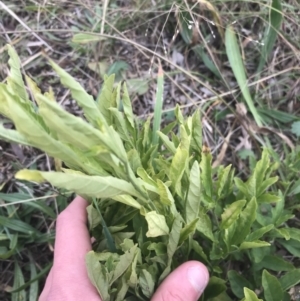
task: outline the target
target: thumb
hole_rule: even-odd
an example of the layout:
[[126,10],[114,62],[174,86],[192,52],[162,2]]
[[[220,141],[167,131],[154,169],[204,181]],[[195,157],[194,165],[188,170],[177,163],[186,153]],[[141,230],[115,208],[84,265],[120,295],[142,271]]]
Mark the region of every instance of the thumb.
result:
[[154,295],[151,301],[197,301],[201,295],[207,285],[209,278],[209,274],[207,269],[202,263],[195,261],[190,261],[183,264],[171,273],[163,282],[157,290]]

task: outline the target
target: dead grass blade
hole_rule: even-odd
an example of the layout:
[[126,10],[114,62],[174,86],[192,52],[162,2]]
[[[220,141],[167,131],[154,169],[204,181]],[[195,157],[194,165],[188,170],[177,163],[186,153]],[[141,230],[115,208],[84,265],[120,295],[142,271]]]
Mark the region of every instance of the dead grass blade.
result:
[[1,1],[0,2],[0,7],[8,13],[15,19],[27,30],[43,44],[48,48],[51,50],[53,50],[53,48],[46,42],[40,37],[37,35],[35,31],[34,31],[28,26],[5,4]]

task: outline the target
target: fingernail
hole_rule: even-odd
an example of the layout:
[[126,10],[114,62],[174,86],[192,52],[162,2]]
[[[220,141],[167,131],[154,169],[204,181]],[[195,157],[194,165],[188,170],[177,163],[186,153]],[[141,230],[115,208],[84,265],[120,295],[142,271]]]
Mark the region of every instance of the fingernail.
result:
[[189,268],[187,273],[188,277],[188,279],[190,283],[199,295],[200,296],[206,287],[209,279],[208,278],[208,274],[199,267],[195,266]]

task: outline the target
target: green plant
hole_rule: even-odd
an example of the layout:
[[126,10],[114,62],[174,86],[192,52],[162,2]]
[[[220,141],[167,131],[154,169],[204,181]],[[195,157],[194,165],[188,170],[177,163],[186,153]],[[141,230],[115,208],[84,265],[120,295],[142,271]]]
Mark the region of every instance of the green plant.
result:
[[[87,122],[64,111],[56,102],[52,91],[43,94],[29,77],[25,77],[34,102],[30,100],[22,79],[19,60],[13,48],[8,45],[10,74],[6,84],[0,84],[0,112],[12,121],[16,130],[0,127],[0,138],[38,148],[64,163],[58,172],[46,172],[30,170],[21,170],[15,175],[19,179],[37,182],[49,181],[54,186],[72,191],[90,200],[91,204],[87,209],[91,234],[96,240],[93,251],[89,252],[86,259],[90,278],[104,301],[113,300],[148,300],[159,283],[178,265],[190,259],[200,260],[208,266],[212,279],[200,300],[257,300],[263,296],[266,301],[277,300],[289,300],[288,289],[300,282],[300,271],[290,262],[276,255],[279,244],[295,257],[300,257],[300,231],[286,224],[293,217],[292,209],[285,209],[285,195],[275,185],[279,178],[274,175],[279,164],[270,162],[268,150],[264,150],[247,182],[237,178],[231,165],[212,170],[212,156],[210,150],[202,144],[201,120],[199,111],[185,118],[177,106],[175,110],[176,121],[153,133],[150,119],[141,125],[133,115],[126,84],[114,86],[114,75],[106,78],[97,102],[68,74],[52,61],[50,63],[59,76],[63,85],[71,90],[72,96],[82,108]],[[161,97],[162,82],[159,78],[159,92]],[[161,140],[153,139],[157,134]]]

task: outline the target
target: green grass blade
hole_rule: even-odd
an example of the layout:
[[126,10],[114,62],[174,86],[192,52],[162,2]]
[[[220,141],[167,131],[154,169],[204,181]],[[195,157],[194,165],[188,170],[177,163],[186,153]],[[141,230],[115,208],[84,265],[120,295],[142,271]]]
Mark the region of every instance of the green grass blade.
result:
[[[38,281],[33,281],[30,286],[29,295],[29,301],[36,301],[38,298],[39,289],[38,286]],[[35,279],[37,275],[37,271],[36,268],[35,263],[31,254],[30,252],[29,256],[30,260],[30,265],[29,263],[30,268],[30,272],[31,274],[30,278],[31,280]]]
[[257,73],[261,72],[261,71],[269,56],[273,48],[276,41],[277,35],[281,25],[283,17],[282,12],[281,0],[272,0],[272,3],[270,9],[270,13],[268,25],[264,34],[263,44],[262,51],[257,72]]
[[0,139],[2,139],[2,140],[15,143],[29,146],[30,144],[23,135],[18,132],[15,130],[8,129],[4,128],[4,126],[0,124]]
[[21,286],[15,289],[12,289],[14,290],[10,292],[13,294],[13,293],[17,293],[27,288],[33,283],[40,280],[43,277],[49,272],[53,264],[52,265],[52,261],[51,263],[47,264],[47,266],[42,269],[35,277],[30,279],[31,280],[25,283]]
[[159,140],[159,137],[157,133],[160,129],[161,119],[162,115],[163,97],[164,84],[164,80],[163,71],[161,66],[159,66],[159,69],[157,79],[157,86],[156,101],[154,111],[153,131],[153,135],[152,140],[153,145],[157,144]]
[[[14,277],[13,290],[15,290],[24,284],[24,277],[21,269],[17,261],[15,261]],[[25,290],[22,290],[18,292],[12,294],[12,296],[11,300],[14,301],[26,300],[26,294]]]
[[236,36],[232,27],[233,26],[228,26],[226,30],[225,37],[225,42],[227,55],[233,72],[241,90],[243,96],[247,104],[249,109],[253,116],[258,126],[262,126],[262,121],[260,116],[257,111],[256,107],[254,105],[247,83],[246,75],[244,66]]
[[116,248],[114,240],[108,228],[102,215],[96,199],[94,198],[93,197],[93,202],[99,215],[100,215],[101,221],[101,222],[103,229],[104,235],[107,241],[107,246],[110,252],[116,252]]

